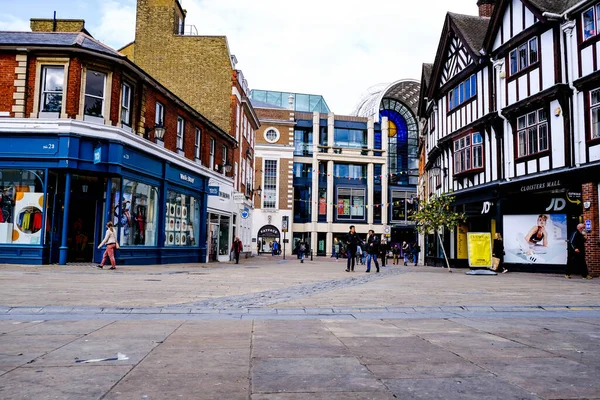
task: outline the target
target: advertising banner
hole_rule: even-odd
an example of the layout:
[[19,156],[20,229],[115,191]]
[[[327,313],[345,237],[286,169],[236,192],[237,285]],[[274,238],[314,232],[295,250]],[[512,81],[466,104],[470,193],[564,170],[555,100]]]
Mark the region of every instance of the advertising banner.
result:
[[503,216],[504,226],[504,241],[505,255],[504,262],[509,263],[534,264],[567,264],[567,214],[529,214],[527,215],[507,215]]
[[468,253],[469,267],[492,267],[492,256],[491,233],[472,233],[467,233]]
[[457,232],[457,259],[468,259],[467,236],[468,229],[466,225],[458,225]]

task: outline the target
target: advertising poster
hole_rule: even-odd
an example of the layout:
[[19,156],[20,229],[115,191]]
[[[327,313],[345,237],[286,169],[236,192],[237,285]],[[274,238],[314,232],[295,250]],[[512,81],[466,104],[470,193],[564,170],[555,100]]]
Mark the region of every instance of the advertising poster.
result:
[[567,219],[566,214],[530,214],[528,215],[507,215],[503,217],[504,225],[504,241],[505,255],[504,262],[509,263],[534,264],[567,264]]
[[346,215],[348,214],[345,214],[344,205],[344,200],[342,199],[338,199],[338,215]]
[[467,233],[468,253],[469,267],[492,267],[492,256],[491,233],[472,233]]

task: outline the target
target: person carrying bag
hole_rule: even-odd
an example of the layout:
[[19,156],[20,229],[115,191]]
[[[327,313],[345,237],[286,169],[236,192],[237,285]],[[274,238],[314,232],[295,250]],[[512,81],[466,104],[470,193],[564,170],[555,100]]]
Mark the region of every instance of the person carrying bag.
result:
[[106,262],[107,258],[110,259],[111,265],[110,270],[116,270],[116,262],[114,257],[114,253],[115,249],[119,249],[120,247],[118,243],[117,238],[116,232],[113,227],[113,223],[109,221],[106,225],[107,228],[105,236],[102,242],[99,244],[98,249],[100,249],[106,243],[106,249],[103,255],[102,262],[95,267],[102,269]]

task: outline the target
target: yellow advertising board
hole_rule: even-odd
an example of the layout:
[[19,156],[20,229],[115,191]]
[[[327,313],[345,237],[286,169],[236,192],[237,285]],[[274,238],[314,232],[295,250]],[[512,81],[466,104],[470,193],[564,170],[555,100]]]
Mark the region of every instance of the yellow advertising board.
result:
[[492,250],[491,233],[472,233],[467,233],[468,251],[468,261],[470,267],[492,267]]
[[468,259],[468,255],[467,236],[468,228],[466,224],[462,224],[457,227],[457,259]]

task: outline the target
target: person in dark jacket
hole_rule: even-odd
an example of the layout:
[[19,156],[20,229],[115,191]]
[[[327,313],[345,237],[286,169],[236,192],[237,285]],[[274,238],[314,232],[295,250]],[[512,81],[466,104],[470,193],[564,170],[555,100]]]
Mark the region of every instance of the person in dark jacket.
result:
[[498,271],[500,269],[502,273],[508,273],[508,269],[505,268],[503,264],[504,252],[504,247],[502,237],[500,233],[496,233],[494,238],[492,254],[493,258],[498,259],[492,261],[498,265],[494,265],[494,271]]
[[243,251],[243,246],[241,241],[237,236],[232,244],[232,250],[234,254],[234,258],[237,265],[239,262],[239,260],[240,252]]
[[585,244],[586,240],[584,230],[586,225],[582,224],[578,224],[576,230],[569,241],[569,258],[567,264],[566,274],[565,277],[570,280],[572,272],[581,273],[584,279],[592,279],[587,267],[585,257]]
[[380,243],[380,247],[379,247],[381,259],[381,266],[384,267],[386,266],[387,256],[388,247],[387,243],[385,239],[382,239]]
[[360,243],[360,239],[356,233],[354,224],[352,225],[348,234],[346,238],[346,247],[348,258],[347,267],[346,272],[354,271],[355,263],[357,248]]
[[374,230],[369,230],[369,236],[368,236],[366,249],[367,253],[367,268],[366,273],[370,272],[371,259],[373,259],[378,273],[380,272],[379,265],[377,259],[377,255],[379,252],[379,238],[374,235]]

